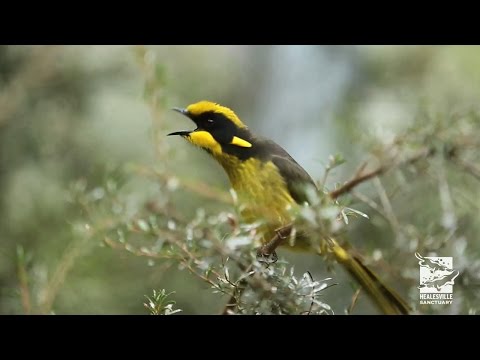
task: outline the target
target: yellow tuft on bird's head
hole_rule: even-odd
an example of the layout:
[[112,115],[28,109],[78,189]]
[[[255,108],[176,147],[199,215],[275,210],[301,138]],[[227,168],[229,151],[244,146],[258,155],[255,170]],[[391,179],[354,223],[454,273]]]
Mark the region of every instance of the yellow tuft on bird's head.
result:
[[213,102],[204,100],[193,104],[189,105],[186,109],[189,114],[193,116],[198,116],[205,113],[212,112],[221,114],[231,121],[239,128],[245,128],[247,127],[238,117],[234,112],[234,111],[229,108]]

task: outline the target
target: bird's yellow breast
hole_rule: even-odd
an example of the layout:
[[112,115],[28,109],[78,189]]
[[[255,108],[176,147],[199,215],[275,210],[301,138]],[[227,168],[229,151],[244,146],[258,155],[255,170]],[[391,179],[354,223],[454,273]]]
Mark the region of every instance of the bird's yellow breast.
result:
[[265,224],[260,227],[263,234],[263,241],[268,242],[275,234],[275,230],[292,222],[291,213],[292,206],[297,206],[289,192],[286,184],[277,167],[270,161],[264,162],[255,158],[242,161],[233,156],[224,154],[216,158],[224,168],[237,195],[240,212],[242,218],[246,223],[260,222]]

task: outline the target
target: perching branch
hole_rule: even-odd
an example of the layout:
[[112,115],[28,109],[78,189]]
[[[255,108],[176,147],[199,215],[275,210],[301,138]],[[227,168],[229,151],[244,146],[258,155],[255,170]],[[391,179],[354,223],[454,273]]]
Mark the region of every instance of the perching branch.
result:
[[276,231],[276,235],[266,244],[259,249],[257,253],[258,256],[265,256],[267,257],[273,254],[274,254],[276,248],[285,240],[286,240],[291,233],[293,228],[293,224],[291,223],[277,230]]

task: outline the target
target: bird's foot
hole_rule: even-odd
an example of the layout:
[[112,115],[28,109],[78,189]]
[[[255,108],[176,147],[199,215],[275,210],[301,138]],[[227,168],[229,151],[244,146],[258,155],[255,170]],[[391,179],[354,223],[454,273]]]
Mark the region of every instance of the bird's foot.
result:
[[267,267],[272,264],[276,263],[278,261],[278,257],[275,251],[269,254],[264,252],[263,246],[257,250],[257,254],[256,257],[259,262],[267,265]]

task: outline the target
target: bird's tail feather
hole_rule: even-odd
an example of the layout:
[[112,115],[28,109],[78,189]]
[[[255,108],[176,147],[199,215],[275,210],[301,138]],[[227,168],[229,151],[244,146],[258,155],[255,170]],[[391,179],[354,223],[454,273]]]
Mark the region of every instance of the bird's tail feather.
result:
[[357,280],[377,306],[381,310],[386,314],[408,315],[411,310],[410,306],[392,289],[386,286],[373,271],[366,266],[361,259],[351,253],[339,245],[335,239],[328,239],[329,247],[338,262],[343,265],[350,274]]

